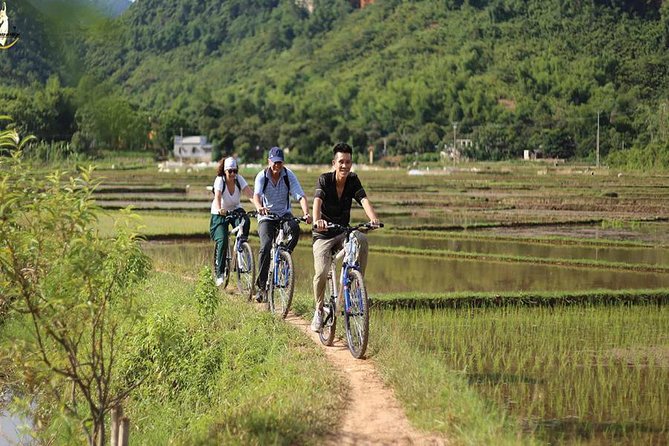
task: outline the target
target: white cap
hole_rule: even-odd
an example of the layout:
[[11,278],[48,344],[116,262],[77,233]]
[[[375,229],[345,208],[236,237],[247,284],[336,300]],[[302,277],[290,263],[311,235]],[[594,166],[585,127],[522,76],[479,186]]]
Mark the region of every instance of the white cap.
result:
[[234,157],[229,157],[225,159],[224,166],[224,170],[235,169],[237,169],[237,162]]

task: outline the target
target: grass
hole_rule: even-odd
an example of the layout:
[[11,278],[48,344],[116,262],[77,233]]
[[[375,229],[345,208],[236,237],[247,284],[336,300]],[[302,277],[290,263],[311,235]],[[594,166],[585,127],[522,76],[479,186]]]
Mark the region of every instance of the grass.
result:
[[[173,235],[197,235],[208,236],[209,230],[210,215],[205,213],[163,212],[137,212],[141,226],[140,230],[143,235],[148,237],[158,235],[168,234]],[[110,234],[113,229],[115,212],[105,212],[100,219],[98,226],[103,234]]]

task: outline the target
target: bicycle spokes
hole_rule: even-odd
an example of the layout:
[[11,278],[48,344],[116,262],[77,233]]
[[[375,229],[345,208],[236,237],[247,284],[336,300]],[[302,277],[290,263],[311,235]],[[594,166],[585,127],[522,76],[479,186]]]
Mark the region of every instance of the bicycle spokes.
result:
[[280,250],[276,259],[273,270],[277,275],[272,274],[271,285],[271,292],[269,297],[271,304],[270,309],[284,319],[289,311],[292,300],[294,287],[294,281],[293,264],[291,255],[286,251]]

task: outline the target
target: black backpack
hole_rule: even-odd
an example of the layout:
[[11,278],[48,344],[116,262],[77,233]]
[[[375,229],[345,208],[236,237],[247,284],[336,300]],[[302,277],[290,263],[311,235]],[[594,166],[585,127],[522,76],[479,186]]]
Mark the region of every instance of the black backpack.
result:
[[[239,181],[237,177],[235,177],[235,182],[236,186],[240,191],[241,194],[242,188]],[[212,186],[212,194],[215,194],[215,190]],[[225,192],[227,189],[227,187],[223,187]],[[224,186],[225,186],[225,179],[224,181]]]

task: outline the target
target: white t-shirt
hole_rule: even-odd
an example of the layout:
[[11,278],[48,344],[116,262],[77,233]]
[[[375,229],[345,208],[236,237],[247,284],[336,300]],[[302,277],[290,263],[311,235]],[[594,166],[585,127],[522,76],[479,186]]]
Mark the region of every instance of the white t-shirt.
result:
[[[236,184],[232,196],[229,192],[225,184],[224,177],[220,176],[217,176],[213,186],[214,191],[221,191],[222,195],[222,203],[223,209],[227,212],[241,207],[240,200],[241,196],[241,192]],[[211,214],[218,214],[219,208],[216,199],[214,198],[211,205]],[[238,174],[237,178],[242,189],[244,189],[248,184],[242,176]]]

